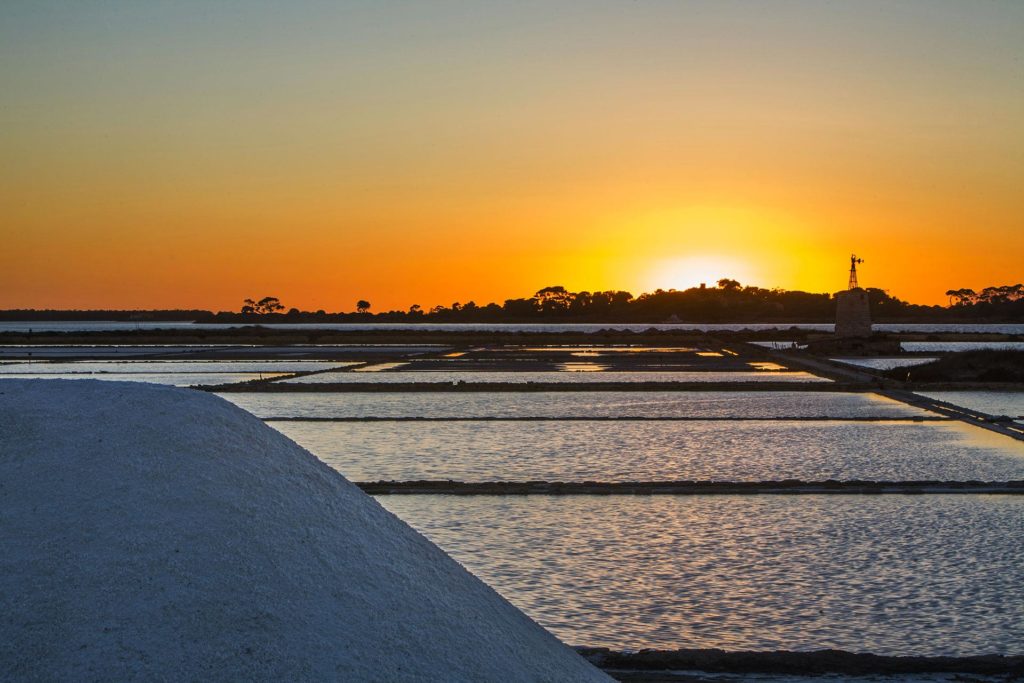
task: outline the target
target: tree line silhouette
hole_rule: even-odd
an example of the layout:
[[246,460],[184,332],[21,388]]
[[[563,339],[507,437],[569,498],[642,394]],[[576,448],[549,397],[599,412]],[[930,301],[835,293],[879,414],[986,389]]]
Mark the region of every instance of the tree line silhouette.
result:
[[[660,289],[634,297],[630,292],[619,290],[573,292],[562,286],[546,286],[530,296],[481,305],[473,301],[434,306],[427,311],[415,303],[406,310],[393,310],[370,314],[370,301],[358,300],[355,313],[304,312],[293,308],[284,314],[243,308],[241,314],[225,313],[211,314],[211,321],[235,320],[254,312],[264,321],[340,321],[373,320],[383,322],[615,322],[831,322],[835,313],[835,297],[831,294],[745,286],[735,279],[723,278],[717,282],[717,287],[696,287],[684,290]],[[949,304],[928,306],[903,301],[878,288],[866,288],[873,320],[963,320],[1024,321],[1024,284],[987,287],[978,293],[970,289],[948,290]]]
[[[371,313],[371,302],[363,298],[354,303],[355,312],[302,311],[296,308],[286,309],[280,299],[272,296],[245,300],[238,312],[213,312],[201,310],[159,311],[88,311],[20,310],[0,311],[0,320],[108,320],[287,323],[292,322],[495,322],[518,323],[541,322],[770,322],[832,322],[835,312],[835,298],[833,294],[761,288],[723,277],[715,287],[697,287],[684,290],[658,290],[636,296],[623,290],[573,292],[562,286],[546,286],[529,297],[508,299],[501,303],[456,302],[424,310],[418,303],[404,309]],[[878,288],[866,288],[874,321],[890,320],[1024,322],[1024,284],[987,287],[977,292],[970,289],[947,290],[948,306],[909,304]]]
[[972,308],[980,306],[991,308],[997,308],[1017,303],[1024,300],[1024,284],[1009,285],[988,287],[979,292],[966,288],[955,290],[949,290],[945,293],[949,298],[950,306]]

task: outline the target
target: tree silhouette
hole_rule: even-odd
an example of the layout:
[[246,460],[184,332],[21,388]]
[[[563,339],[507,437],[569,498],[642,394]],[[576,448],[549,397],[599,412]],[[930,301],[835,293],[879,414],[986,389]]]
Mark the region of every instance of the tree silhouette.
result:
[[250,298],[244,299],[244,304],[241,309],[241,314],[267,314],[279,312],[285,308],[277,297],[270,297],[268,296],[256,301]]
[[564,286],[550,286],[542,289],[534,294],[533,300],[537,309],[543,313],[552,314],[563,313],[569,310],[575,298],[575,294],[566,290]]
[[371,307],[371,302],[364,300],[359,300],[356,304],[356,309],[358,313],[367,313]]
[[994,286],[983,289],[979,296],[979,300],[993,304],[1004,304],[1024,300],[1024,285],[1019,284],[1014,285]]
[[965,288],[954,290],[947,290],[945,294],[949,297],[949,302],[950,306],[966,306],[974,303],[977,299],[977,294],[971,289]]

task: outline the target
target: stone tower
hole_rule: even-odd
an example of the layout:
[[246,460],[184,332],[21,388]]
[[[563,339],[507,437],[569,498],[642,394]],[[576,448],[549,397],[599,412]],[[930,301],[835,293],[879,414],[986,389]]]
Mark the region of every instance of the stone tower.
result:
[[848,338],[869,338],[872,330],[867,292],[858,286],[856,268],[857,264],[864,261],[851,254],[851,265],[848,289],[837,293],[836,297],[837,305],[836,313],[835,336],[841,339]]

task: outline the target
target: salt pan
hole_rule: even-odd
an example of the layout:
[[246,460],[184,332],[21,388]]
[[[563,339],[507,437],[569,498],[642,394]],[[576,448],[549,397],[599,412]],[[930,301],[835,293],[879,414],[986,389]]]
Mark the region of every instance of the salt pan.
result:
[[4,677],[22,680],[227,680],[484,681],[602,681],[610,680],[332,469],[259,420],[216,396],[189,390],[135,383],[13,379],[0,381],[0,666]]

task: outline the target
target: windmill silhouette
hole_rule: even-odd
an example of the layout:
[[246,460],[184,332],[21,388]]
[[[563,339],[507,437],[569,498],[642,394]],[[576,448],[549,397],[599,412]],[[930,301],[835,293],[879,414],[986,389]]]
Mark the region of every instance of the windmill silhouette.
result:
[[851,267],[849,273],[848,289],[851,290],[859,288],[856,269],[856,265],[865,261],[854,254],[851,254]]

